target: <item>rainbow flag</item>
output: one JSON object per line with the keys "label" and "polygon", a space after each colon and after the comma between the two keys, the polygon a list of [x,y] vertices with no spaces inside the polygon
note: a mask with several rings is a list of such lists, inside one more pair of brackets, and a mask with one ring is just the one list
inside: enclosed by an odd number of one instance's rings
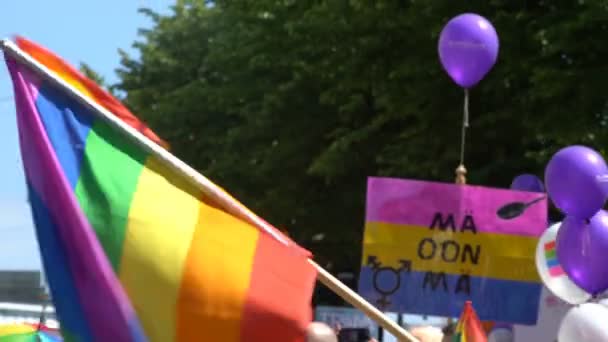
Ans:
{"label": "rainbow flag", "polygon": [[93,81],[86,77],[75,68],[47,49],[40,45],[23,37],[18,36],[15,40],[18,47],[47,68],[53,73],[64,80],[85,95],[89,97],[128,124],[139,131],[150,139],[163,147],[168,148],[168,144],[160,138],[133,114],[119,101]]}
{"label": "rainbow flag", "polygon": [[482,324],[473,308],[471,301],[466,301],[465,305],[456,328],[455,334],[452,338],[452,342],[487,342],[487,338],[484,332]]}
{"label": "rainbow flag", "polygon": [[55,329],[51,329],[41,324],[17,323],[0,324],[0,342],[60,342],[64,340],[58,335]]}
{"label": "rainbow flag", "polygon": [[[303,341],[305,328],[312,319],[311,299],[317,272],[308,261],[310,254],[248,211],[225,193],[194,187],[184,175],[174,171],[131,136],[80,102],[70,93],[7,52],[5,56],[13,82],[22,157],[41,256],[65,341],[226,341]],[[235,203],[231,211],[225,208],[226,198]]]}
{"label": "rainbow flag", "polygon": [[556,241],[551,241],[544,244],[544,248],[547,268],[550,276],[553,277],[558,277],[564,275],[565,273],[559,262],[557,258],[556,251]]}

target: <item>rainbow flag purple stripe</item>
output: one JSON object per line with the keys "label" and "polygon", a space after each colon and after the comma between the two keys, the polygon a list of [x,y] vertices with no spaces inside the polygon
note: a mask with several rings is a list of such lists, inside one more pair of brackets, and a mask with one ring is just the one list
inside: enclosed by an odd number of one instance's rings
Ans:
{"label": "rainbow flag purple stripe", "polygon": [[[6,60],[13,79],[16,105],[21,112],[17,117],[20,136],[20,144],[34,220],[37,225],[43,225],[45,229],[36,229],[38,240],[46,242],[40,245],[41,254],[45,269],[53,271],[47,273],[57,311],[61,313],[62,333],[66,341],[92,341],[96,340],[131,341],[147,341],[137,316],[120,284],[116,278],[113,270],[90,225],[71,192],[71,186],[61,172],[62,169],[51,145],[41,121],[36,115],[37,111],[34,100],[37,96],[38,89],[25,79],[24,75],[28,73],[31,80],[36,78],[7,56]],[[46,173],[44,177],[38,177],[42,169]],[[100,318],[95,320],[83,318],[96,316]],[[76,296],[79,300],[64,300]],[[65,248],[66,242],[72,248]]]}

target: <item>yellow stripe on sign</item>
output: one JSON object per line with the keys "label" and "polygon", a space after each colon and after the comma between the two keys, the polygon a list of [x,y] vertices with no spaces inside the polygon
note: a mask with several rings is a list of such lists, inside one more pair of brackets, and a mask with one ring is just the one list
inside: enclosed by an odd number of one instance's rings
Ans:
{"label": "yellow stripe on sign", "polygon": [[176,309],[185,262],[198,219],[200,203],[194,191],[192,195],[182,190],[192,188],[186,184],[170,183],[167,179],[175,181],[183,180],[183,177],[175,176],[155,159],[149,158],[140,176],[138,185],[131,204],[120,268],[120,279],[127,292],[150,341],[168,342],[175,341],[176,325]]}
{"label": "yellow stripe on sign", "polygon": [[539,281],[534,261],[535,251],[538,239],[531,237],[499,234],[443,231],[426,227],[388,224],[382,223],[367,223],[364,236],[363,265],[367,265],[369,256],[375,256],[383,266],[400,267],[400,260],[410,260],[412,264],[412,271],[428,271],[458,274],[466,273],[475,276],[518,281]]}

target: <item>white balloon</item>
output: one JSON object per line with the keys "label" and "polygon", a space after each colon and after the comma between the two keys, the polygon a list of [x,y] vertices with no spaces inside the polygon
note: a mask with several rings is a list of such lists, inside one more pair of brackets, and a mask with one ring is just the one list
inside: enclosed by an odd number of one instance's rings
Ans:
{"label": "white balloon", "polygon": [[558,342],[601,342],[608,341],[608,308],[596,303],[587,303],[571,308],[562,321],[558,334]]}
{"label": "white balloon", "polygon": [[604,306],[608,308],[608,298],[604,298],[598,301],[599,304]]}
{"label": "white balloon", "polygon": [[496,329],[491,331],[491,332],[488,337],[488,342],[513,342],[514,340],[514,336],[512,331],[508,329],[502,328],[498,328]]}
{"label": "white balloon", "polygon": [[[542,235],[538,242],[536,250],[536,258],[535,258],[537,270],[545,286],[557,297],[570,304],[581,304],[590,300],[592,296],[572,282],[557,263],[557,257],[556,255],[548,260],[546,257],[547,254],[545,250],[552,244],[555,245],[555,241],[562,222],[551,225]],[[556,249],[554,245],[552,249],[555,253]],[[550,265],[552,266],[550,270]]]}

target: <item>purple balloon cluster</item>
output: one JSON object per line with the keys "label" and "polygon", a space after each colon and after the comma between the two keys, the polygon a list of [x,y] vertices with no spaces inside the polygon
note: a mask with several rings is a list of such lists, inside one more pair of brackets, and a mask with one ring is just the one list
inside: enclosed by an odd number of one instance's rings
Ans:
{"label": "purple balloon cluster", "polygon": [[602,209],[608,198],[608,167],[603,157],[597,152],[585,146],[571,146],[558,151],[549,162],[545,170],[545,183],[548,194],[555,206],[561,210],[567,216],[563,221],[557,236],[557,257],[565,272],[574,283],[592,295],[596,295],[608,290],[608,232],[608,212]]}

